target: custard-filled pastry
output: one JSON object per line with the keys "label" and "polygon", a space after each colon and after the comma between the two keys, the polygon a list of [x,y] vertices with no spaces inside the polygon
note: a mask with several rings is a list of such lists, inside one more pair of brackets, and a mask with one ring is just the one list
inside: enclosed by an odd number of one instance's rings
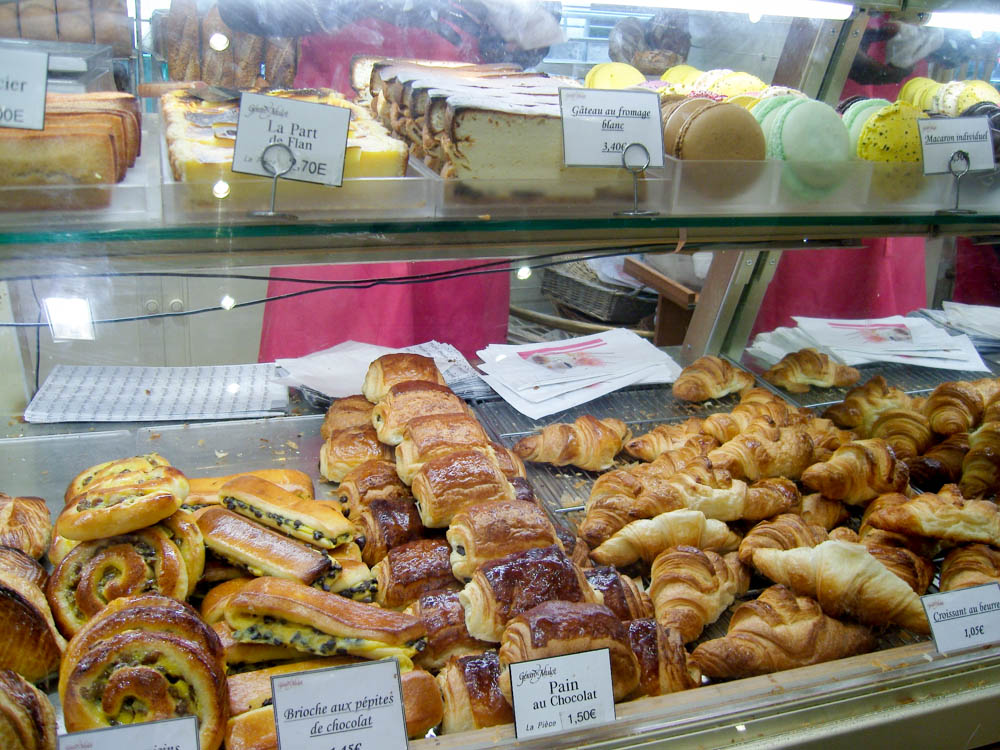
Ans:
{"label": "custard-filled pastry", "polygon": [[762,375],[763,379],[792,393],[807,393],[812,386],[824,388],[853,386],[860,378],[860,373],[857,369],[833,361],[828,355],[813,348],[806,348],[785,355],[781,360],[770,368]]}
{"label": "custard-filled pastry", "polygon": [[459,581],[466,582],[470,580],[476,568],[483,563],[514,553],[537,547],[562,546],[554,527],[543,510],[535,504],[518,500],[509,500],[500,502],[477,503],[466,507],[453,516],[446,535],[451,548],[450,556],[453,574]]}
{"label": "custard-filled pastry", "polygon": [[392,461],[392,448],[379,442],[373,426],[369,426],[335,432],[324,443],[320,450],[320,472],[323,477],[332,482],[341,482],[351,470],[369,461],[378,459],[388,461]]}
{"label": "custard-filled pastry", "polygon": [[666,550],[657,557],[652,566],[649,595],[653,602],[657,621],[666,627],[677,629],[685,643],[695,640],[706,626],[716,621],[737,596],[747,592],[750,578],[749,570],[741,564],[735,552],[721,556],[711,551],[704,551],[691,547],[679,547]]}
{"label": "custard-filled pastry", "polygon": [[512,723],[514,718],[511,706],[501,693],[499,687],[501,668],[496,651],[487,651],[481,654],[463,656],[450,660],[436,677],[444,702],[443,733],[448,734]]}
{"label": "custard-filled pastry", "polygon": [[684,368],[672,386],[673,395],[680,400],[698,402],[720,398],[726,395],[752,387],[755,381],[753,375],[734,366],[727,361],[711,355],[707,355],[697,359],[690,365]]}
{"label": "custard-filled pastry", "polygon": [[526,475],[526,468],[521,458],[512,450],[494,441],[490,441],[490,445],[493,450],[493,454],[501,471],[507,479],[514,483],[517,479],[524,480],[527,484]]}
{"label": "custard-filled pastry", "polygon": [[653,616],[653,608],[650,598],[633,579],[620,573],[613,566],[594,566],[584,569],[585,577],[593,589],[601,595],[604,605],[610,609],[623,621]]}
{"label": "custard-filled pastry", "polygon": [[19,549],[11,547],[0,546],[0,581],[7,576],[17,576],[31,583],[44,591],[49,577],[48,573],[39,562]]}
{"label": "custard-filled pastry", "polygon": [[365,397],[372,403],[378,403],[383,400],[394,385],[408,381],[425,381],[444,386],[447,384],[432,358],[410,353],[394,353],[380,356],[370,364],[361,389]]}
{"label": "custard-filled pastry", "polygon": [[826,529],[821,526],[808,523],[802,516],[790,513],[786,513],[758,523],[750,530],[739,545],[738,556],[743,565],[752,565],[753,554],[756,549],[763,548],[789,549],[802,546],[815,546],[829,538]]}
{"label": "custard-filled pastry", "polygon": [[238,477],[251,476],[276,484],[284,490],[306,500],[314,500],[314,491],[312,478],[304,472],[290,469],[262,469],[253,471],[214,477],[189,478],[189,493],[181,507],[182,510],[195,511],[207,505],[220,505],[219,488]]}
{"label": "custard-filled pastry", "polygon": [[475,571],[472,579],[458,595],[465,611],[467,629],[474,638],[494,643],[498,642],[507,622],[518,615],[546,601],[557,600],[579,602],[601,603],[603,597],[590,586],[582,570],[572,563],[557,545],[513,554],[482,565]]}
{"label": "custard-filled pastry", "polygon": [[446,528],[458,512],[471,505],[488,502],[516,500],[514,488],[498,469],[494,461],[485,455],[474,450],[460,450],[426,461],[412,479],[412,489],[422,522],[428,528]]}
{"label": "custard-filled pastry", "polygon": [[361,545],[362,559],[368,566],[374,566],[385,557],[389,550],[425,536],[425,530],[413,499],[389,500],[376,499],[370,502],[361,512],[357,527],[357,542]]}
{"label": "custard-filled pastry", "polygon": [[948,591],[991,583],[1000,582],[1000,551],[988,545],[976,543],[954,548],[947,553],[941,566],[939,591]]}
{"label": "custard-filled pastry", "polygon": [[407,607],[425,593],[451,586],[458,588],[451,571],[450,546],[444,539],[435,538],[416,540],[390,549],[385,557],[371,569],[377,580],[376,603],[385,608],[401,610]]}
{"label": "custard-filled pastry", "polygon": [[475,451],[483,454],[499,467],[490,441],[483,428],[475,418],[465,414],[445,414],[413,418],[406,426],[403,440],[395,449],[396,466],[399,478],[409,486],[422,466],[432,460],[457,451]]}
{"label": "custard-filled pastry", "polygon": [[36,497],[12,497],[0,492],[0,545],[19,549],[37,560],[45,553],[50,544],[53,530],[50,514],[44,499]]}
{"label": "custard-filled pastry", "polygon": [[802,425],[779,427],[756,421],[752,426],[724,444],[708,453],[708,458],[716,467],[729,471],[734,478],[755,481],[762,478],[781,477],[796,480],[812,462],[814,447],[812,439]]}
{"label": "custard-filled pastry", "polygon": [[[690,418],[681,423],[660,425],[647,432],[627,440],[624,446],[625,453],[634,458],[652,463],[669,454],[675,463],[681,463],[688,455],[703,455],[719,445],[719,440],[702,432],[705,420],[698,418]],[[679,466],[676,470],[684,467]]]}
{"label": "custard-filled pastry", "polygon": [[701,672],[689,656],[678,631],[662,626],[652,616],[626,622],[630,644],[637,658],[640,670],[639,686],[627,697],[631,699],[640,697],[662,695],[699,687],[701,683]]}
{"label": "custard-filled pastry", "polygon": [[783,584],[801,596],[808,596],[818,601],[824,612],[833,617],[850,617],[864,624],[875,626],[895,624],[917,633],[929,634],[929,625],[919,597],[908,584],[892,573],[861,545],[837,540],[829,540],[814,547],[801,547],[789,550],[759,549],[754,552],[754,567],[776,583]]}
{"label": "custard-filled pastry", "polygon": [[690,546],[724,553],[736,550],[740,543],[741,536],[729,528],[725,522],[708,518],[701,511],[684,508],[660,514],[650,519],[639,519],[628,524],[591,552],[592,559],[599,564],[625,567],[640,560],[650,565],[658,554],[669,547]]}
{"label": "custard-filled pastry", "polygon": [[511,620],[503,631],[498,655],[501,669],[499,687],[506,700],[513,705],[509,665],[521,662],[606,648],[609,652],[614,701],[621,701],[638,687],[640,674],[639,664],[630,642],[627,628],[613,612],[603,605],[583,602],[550,601],[539,605]]}
{"label": "custard-filled pastry", "polygon": [[56,716],[54,708],[45,694],[14,671],[7,669],[0,669],[0,745],[8,750],[56,750],[57,744]]}
{"label": "custard-filled pastry", "polygon": [[349,471],[342,479],[334,497],[339,504],[344,516],[356,522],[360,515],[362,508],[375,499],[394,500],[413,498],[409,487],[399,479],[394,461],[379,459],[367,461]]}
{"label": "custard-filled pastry", "polygon": [[176,600],[185,600],[195,584],[188,577],[188,569],[178,548],[160,526],[153,526],[129,534],[82,542],[71,551],[53,572],[47,586],[47,597],[59,629],[68,637],[74,635],[87,621],[114,599],[153,590]]}
{"label": "custard-filled pastry", "polygon": [[385,397],[374,406],[371,416],[371,420],[381,442],[394,446],[402,442],[406,424],[414,417],[444,414],[471,414],[464,401],[460,398],[447,386],[425,381],[405,381],[396,384],[391,387]]}
{"label": "custard-filled pastry", "polygon": [[621,451],[625,443],[631,436],[631,431],[623,421],[613,418],[599,419],[590,415],[582,415],[571,424],[558,423],[545,426],[540,433],[522,438],[514,446],[514,452],[524,460],[558,466],[572,465],[590,471],[605,471],[613,465],[615,456]]}
{"label": "custard-filled pastry", "polygon": [[846,395],[843,401],[827,408],[821,415],[825,418],[829,418],[840,428],[853,430],[862,438],[870,437],[870,430],[875,421],[882,412],[892,408],[913,408],[913,398],[900,389],[889,385],[883,376],[877,375],[864,383],[851,389]]}
{"label": "custard-filled pastry", "polygon": [[175,513],[187,497],[189,486],[188,480],[181,472],[171,466],[159,465],[147,470],[124,470],[117,473],[98,472],[90,481],[74,479],[87,488],[70,498],[57,520],[55,530],[61,536],[76,540],[88,540],[128,533],[151,525]]}
{"label": "custard-filled pastry", "polygon": [[829,498],[841,500],[849,505],[863,505],[884,493],[902,492],[908,484],[909,475],[906,464],[896,458],[892,450],[884,440],[874,438],[855,441],[837,449],[828,461],[812,465],[803,472],[801,478],[805,485]]}
{"label": "custard-filled pastry", "polygon": [[956,485],[946,485],[937,493],[924,493],[911,498],[898,493],[887,494],[880,497],[873,503],[864,517],[864,523],[869,526],[897,533],[947,540],[951,542],[977,542],[1000,546],[1000,510],[995,503],[983,500],[966,500]]}
{"label": "custard-filled pastry", "polygon": [[414,661],[425,669],[440,670],[451,658],[474,654],[480,654],[490,648],[491,644],[473,638],[469,633],[465,623],[465,613],[456,590],[452,589],[443,589],[423,594],[407,608],[406,612],[420,619],[427,631],[427,645],[416,657]]}
{"label": "custard-filled pastry", "polygon": [[786,587],[778,585],[764,590],[758,599],[740,604],[733,613],[726,636],[701,643],[692,652],[691,659],[705,675],[717,679],[727,679],[749,677],[830,661],[870,651],[876,647],[876,638],[867,626],[838,620],[825,614],[817,602],[807,596],[797,596]]}
{"label": "custard-filled pastry", "polygon": [[303,658],[303,652],[289,645],[282,644],[238,642],[235,638],[233,629],[223,620],[212,625],[212,630],[217,636],[223,648],[223,659],[227,674],[234,674],[254,670],[270,664],[295,661]]}
{"label": "custard-filled pastry", "polygon": [[32,580],[7,570],[0,578],[0,668],[13,670],[32,682],[40,682],[57,671],[66,643],[55,623],[44,593]]}
{"label": "custard-filled pastry", "polygon": [[52,539],[49,547],[47,551],[47,557],[52,566],[57,566],[72,548],[80,544],[80,540],[71,540],[61,536],[57,533],[53,533]]}
{"label": "custard-filled pastry", "polygon": [[968,435],[969,449],[963,460],[959,486],[964,496],[970,498],[995,499],[1000,489],[1000,422],[985,422]]}
{"label": "custard-filled pastry", "polygon": [[907,462],[924,453],[931,445],[934,439],[928,419],[923,413],[914,409],[894,408],[883,411],[871,426],[871,437],[883,439],[892,448],[896,458]]}
{"label": "custard-filled pastry", "polygon": [[932,446],[923,454],[905,461],[910,471],[910,485],[925,491],[937,492],[944,484],[957,483],[961,480],[964,459],[970,449],[969,433],[957,433],[950,436],[943,441]]}
{"label": "custard-filled pastry", "polygon": [[365,427],[372,424],[372,418],[373,404],[361,394],[334,399],[327,411],[320,431],[322,439],[326,441],[332,434],[344,430],[351,430]]}

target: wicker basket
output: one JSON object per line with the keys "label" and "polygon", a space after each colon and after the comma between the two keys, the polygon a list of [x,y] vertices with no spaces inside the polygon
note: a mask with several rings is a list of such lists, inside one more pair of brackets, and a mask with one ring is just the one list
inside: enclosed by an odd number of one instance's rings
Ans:
{"label": "wicker basket", "polygon": [[542,283],[542,293],[552,300],[599,320],[609,323],[635,323],[656,310],[657,296],[602,282],[584,262],[578,261],[560,266],[544,269]]}

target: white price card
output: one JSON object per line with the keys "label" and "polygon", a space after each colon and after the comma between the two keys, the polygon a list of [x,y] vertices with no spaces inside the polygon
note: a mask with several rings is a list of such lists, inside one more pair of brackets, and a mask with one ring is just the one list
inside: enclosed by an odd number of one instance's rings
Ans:
{"label": "white price card", "polygon": [[571,88],[561,88],[559,92],[562,118],[564,162],[566,166],[589,166],[622,167],[624,150],[633,143],[641,144],[649,154],[649,166],[662,167],[664,163],[659,97],[657,92]]}
{"label": "white price card", "polygon": [[288,147],[294,160],[286,173],[283,168],[278,170],[279,175],[287,179],[337,186],[342,184],[351,110],[326,104],[307,102],[259,94],[244,93],[241,98],[232,166],[233,171],[271,177],[274,172],[267,169],[262,161],[263,151],[273,144],[281,144]]}
{"label": "white price card", "polygon": [[279,750],[404,750],[408,745],[399,669],[395,659],[388,659],[272,677],[273,702]]}
{"label": "white price card", "polygon": [[973,647],[991,644],[1000,642],[1000,584],[991,583],[983,585],[923,596],[921,600],[930,623],[932,633],[938,652],[949,653]]}
{"label": "white price card", "polygon": [[510,673],[516,736],[520,739],[563,732],[612,722],[616,719],[609,650],[605,648],[592,651],[511,664]]}
{"label": "white price card", "polygon": [[58,736],[58,750],[199,750],[200,746],[197,717],[189,716],[174,719],[106,728],[72,733]]}
{"label": "white price card", "polygon": [[955,153],[961,151],[968,155],[968,171],[972,172],[995,169],[995,161],[991,132],[988,119],[984,117],[930,118],[918,120],[923,158],[923,171],[924,175],[949,173],[951,160]]}
{"label": "white price card", "polygon": [[44,128],[44,119],[48,64],[48,53],[28,50],[1,50],[0,55],[0,127],[40,130]]}

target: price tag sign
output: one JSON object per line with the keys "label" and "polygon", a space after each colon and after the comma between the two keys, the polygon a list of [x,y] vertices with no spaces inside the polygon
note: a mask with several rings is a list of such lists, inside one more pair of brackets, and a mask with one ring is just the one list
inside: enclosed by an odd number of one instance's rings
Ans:
{"label": "price tag sign", "polygon": [[657,92],[568,88],[559,89],[562,119],[564,162],[566,166],[587,166],[622,167],[624,150],[634,142],[644,146],[649,155],[649,166],[662,167],[664,163],[659,97]]}
{"label": "price tag sign", "polygon": [[1000,584],[991,583],[983,585],[923,596],[921,600],[928,618],[937,650],[941,653],[949,653],[973,647],[991,644],[1000,642]]}
{"label": "price tag sign", "polygon": [[382,660],[272,677],[273,702],[279,750],[400,750],[408,747],[398,663],[390,658]]}
{"label": "price tag sign", "polygon": [[25,50],[2,50],[0,54],[0,127],[39,130],[44,128],[44,119],[48,64],[48,53]]}
{"label": "price tag sign", "polygon": [[950,173],[952,156],[959,151],[965,152],[968,156],[970,172],[991,170],[996,167],[988,118],[984,117],[930,118],[918,120],[923,158],[923,171],[925,175]]}
{"label": "price tag sign", "polygon": [[558,733],[612,722],[616,719],[609,653],[607,648],[598,650],[511,664],[510,671],[516,737],[520,739]]}
{"label": "price tag sign", "polygon": [[342,184],[350,114],[350,110],[340,107],[258,94],[244,93],[241,99],[232,167],[233,171],[271,177],[275,173],[266,169],[261,157],[265,149],[272,144],[283,144],[290,149],[295,160],[289,171],[281,175],[287,179],[337,186]]}
{"label": "price tag sign", "polygon": [[58,750],[200,750],[197,718],[193,716],[79,732],[58,736]]}

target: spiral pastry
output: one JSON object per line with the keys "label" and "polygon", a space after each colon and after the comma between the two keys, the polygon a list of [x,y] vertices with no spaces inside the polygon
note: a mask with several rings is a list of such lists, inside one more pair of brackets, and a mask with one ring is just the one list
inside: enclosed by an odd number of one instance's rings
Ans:
{"label": "spiral pastry", "polygon": [[14,671],[0,668],[0,746],[8,750],[57,750],[55,711],[47,696]]}
{"label": "spiral pastry", "polygon": [[193,516],[185,512],[179,511],[164,520],[158,525],[168,536],[180,553],[187,571],[188,585],[187,597],[191,594],[204,573],[206,553],[204,539],[199,526]]}
{"label": "spiral pastry", "polygon": [[69,483],[63,500],[68,503],[76,496],[91,488],[110,480],[148,471],[154,468],[172,466],[168,460],[156,453],[114,460],[96,465],[85,470],[79,474]]}
{"label": "spiral pastry", "polygon": [[75,634],[84,623],[114,599],[152,590],[182,601],[189,592],[188,568],[180,551],[163,528],[155,526],[128,534],[81,543],[70,552],[53,572],[47,587],[47,596],[59,629],[69,637]]}

